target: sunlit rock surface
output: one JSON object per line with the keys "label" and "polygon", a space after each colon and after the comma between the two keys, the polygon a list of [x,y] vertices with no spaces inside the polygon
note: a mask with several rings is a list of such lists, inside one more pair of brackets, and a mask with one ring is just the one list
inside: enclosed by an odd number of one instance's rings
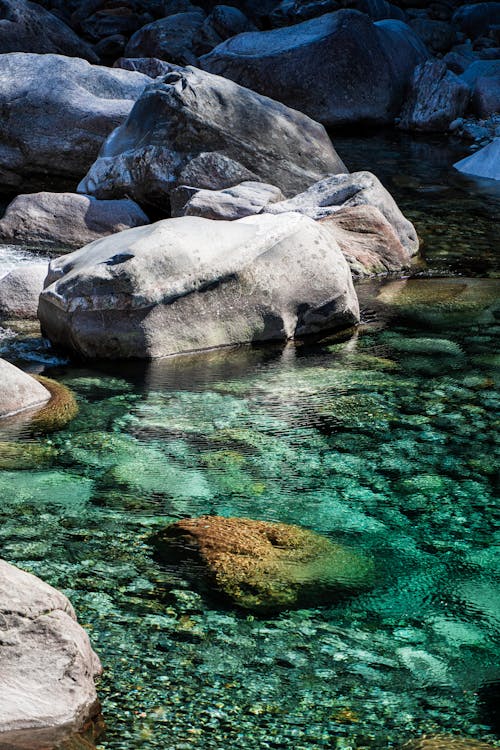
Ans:
{"label": "sunlit rock surface", "polygon": [[99,659],[93,651],[87,635],[77,622],[73,607],[65,596],[36,577],[0,560],[0,614],[2,622],[2,669],[0,673],[0,747],[10,750],[38,747],[51,748],[82,728],[86,721],[99,711],[94,679],[101,671]]}
{"label": "sunlit rock surface", "polygon": [[212,221],[196,217],[181,217],[126,231],[94,243],[51,262],[45,288],[40,297],[39,316],[43,330],[50,339],[87,357],[124,358],[150,358],[247,342],[286,340],[332,329],[347,328],[359,320],[358,304],[348,265],[331,235],[308,217],[290,213],[277,216],[263,215],[227,222]]}
{"label": "sunlit rock surface", "polygon": [[2,387],[0,397],[0,418],[10,416],[29,409],[35,409],[42,406],[50,399],[50,392],[41,384],[32,377],[3,359],[0,359],[0,368]]}

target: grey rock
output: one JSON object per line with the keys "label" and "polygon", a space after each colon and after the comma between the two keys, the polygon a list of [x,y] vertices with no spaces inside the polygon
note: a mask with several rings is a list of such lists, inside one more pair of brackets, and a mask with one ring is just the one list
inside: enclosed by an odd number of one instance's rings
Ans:
{"label": "grey rock", "polygon": [[500,75],[497,77],[481,77],[476,80],[472,101],[472,109],[477,116],[481,118],[487,118],[493,115],[500,113]]}
{"label": "grey rock", "polygon": [[473,62],[464,72],[461,76],[462,80],[474,89],[477,82],[480,78],[500,78],[500,59],[498,60],[481,60]]}
{"label": "grey rock", "polygon": [[48,268],[48,263],[35,263],[24,265],[11,271],[0,278],[0,319],[37,319],[38,299],[43,287]]}
{"label": "grey rock", "polygon": [[126,118],[134,102],[150,79],[138,73],[91,65],[83,60],[63,56],[13,53],[0,55],[0,108],[2,115],[0,122],[0,184],[4,190],[14,191],[43,190],[54,185],[74,188],[74,184],[83,176],[96,157],[103,141],[110,132]]}
{"label": "grey rock", "polygon": [[339,174],[331,176],[313,185],[306,191],[288,200],[270,205],[263,210],[267,213],[299,212],[316,220],[320,220],[336,214],[340,208],[344,209],[356,206],[367,205],[377,207],[393,228],[406,251],[412,256],[418,252],[419,242],[414,226],[404,216],[389,192],[385,189],[376,176],[369,172],[363,171],[350,174]]}
{"label": "grey rock", "polygon": [[500,2],[484,2],[460,6],[453,16],[453,22],[461,32],[465,33],[470,38],[474,39],[488,31],[489,27],[495,24],[500,24]]}
{"label": "grey rock", "polygon": [[325,330],[351,326],[359,320],[359,309],[348,265],[330,234],[311,219],[294,213],[280,216],[258,215],[230,222],[191,217],[168,219],[146,227],[135,228],[99,241],[51,262],[46,288],[40,296],[39,316],[44,333],[54,342],[73,349],[85,357],[124,358],[151,358],[253,341],[285,340]]}
{"label": "grey rock", "polygon": [[282,0],[268,16],[270,24],[272,28],[286,26],[295,24],[321,16],[325,14],[339,10],[339,3],[334,0],[313,0],[305,3],[295,0]]}
{"label": "grey rock", "polygon": [[405,88],[416,65],[427,59],[428,55],[424,45],[410,28],[400,21],[391,20],[374,23],[365,14],[352,10],[341,10],[289,27],[269,31],[240,34],[221,44],[208,54],[200,58],[201,68],[223,76],[302,111],[322,123],[333,126],[365,121],[385,123],[391,122],[401,106]]}
{"label": "grey rock", "polygon": [[434,20],[426,18],[418,18],[410,21],[410,26],[419,36],[427,47],[434,53],[445,52],[449,51],[457,40],[457,36],[455,28],[450,24],[444,21]]}
{"label": "grey rock", "polygon": [[[2,387],[0,394],[0,418],[4,418],[29,409],[37,408],[48,402],[51,396],[48,390],[36,380],[5,360],[0,359],[0,376]],[[3,713],[0,709],[0,728],[2,726]],[[0,676],[0,686],[4,674],[3,667]],[[0,691],[0,708],[3,697],[3,691]]]}
{"label": "grey rock", "polygon": [[78,37],[71,28],[62,21],[39,5],[25,0],[2,0],[0,14],[0,53],[21,52],[28,52],[45,54],[51,53],[83,58],[93,63],[98,63],[98,57],[89,45]]}
{"label": "grey rock", "polygon": [[219,5],[214,8],[210,14],[205,20],[195,36],[194,43],[194,48],[197,55],[206,53],[225,40],[243,32],[257,30],[254,24],[237,8],[225,5]]}
{"label": "grey rock", "polygon": [[102,237],[129,228],[149,223],[149,219],[136,203],[129,199],[102,201],[89,196],[72,193],[61,193],[42,192],[18,196],[10,203],[0,223],[0,241],[9,244],[19,244],[34,248],[46,247],[60,250],[75,249]]}
{"label": "grey rock", "polygon": [[454,167],[460,172],[478,177],[500,180],[500,138],[495,138],[492,142],[470,156],[454,164]]}
{"label": "grey rock", "polygon": [[305,188],[327,174],[347,171],[334,149],[323,127],[306,116],[221,77],[189,67],[167,75],[163,80],[149,85],[135,105],[126,122],[112,133],[102,148],[100,156],[79,186],[78,191],[101,198],[129,196],[141,204],[148,203],[165,207],[170,193],[179,183],[178,178],[188,163],[203,152],[214,152],[242,165],[261,181],[275,184],[287,196]]}
{"label": "grey rock", "polygon": [[179,69],[179,66],[167,62],[153,57],[132,58],[120,57],[114,62],[113,67],[121,68],[127,70],[136,71],[148,76],[153,79],[162,76],[164,76],[171,72]]}
{"label": "grey rock", "polygon": [[471,47],[467,47],[462,45],[458,48],[454,48],[443,57],[443,60],[452,72],[458,75],[462,74],[473,62],[477,60],[477,57]]}
{"label": "grey rock", "polygon": [[192,12],[176,14],[149,24],[138,30],[130,39],[125,49],[125,57],[154,57],[183,65],[196,63],[197,57],[194,51],[194,41],[196,34],[200,31],[206,15],[198,9]]}
{"label": "grey rock", "polygon": [[354,0],[356,1],[349,6],[369,15],[372,20],[396,19],[397,20],[406,21],[407,17],[404,11],[398,7],[385,0]]}
{"label": "grey rock", "polygon": [[444,132],[448,130],[451,123],[464,115],[471,96],[471,91],[468,85],[448,69],[444,61],[429,61],[417,67],[414,73],[411,87],[401,113],[401,120],[398,127],[408,130]]}
{"label": "grey rock", "polygon": [[196,190],[177,215],[203,217],[209,219],[230,221],[257,214],[267,205],[285,199],[280,189],[270,184],[248,181],[219,191],[205,190]]}
{"label": "grey rock", "polygon": [[320,220],[321,226],[327,229],[335,239],[349,264],[353,276],[357,278],[390,272],[399,271],[411,265],[411,254],[402,244],[393,228],[378,208],[370,205],[359,205],[341,209],[330,216]]}
{"label": "grey rock", "polygon": [[244,181],[254,181],[258,179],[256,174],[245,167],[239,162],[229,158],[220,152],[201,152],[187,163],[180,173],[178,180],[179,184],[212,190],[217,190],[232,186]]}
{"label": "grey rock", "polygon": [[153,17],[148,13],[142,13],[129,11],[120,13],[118,8],[103,8],[80,22],[80,27],[85,36],[96,42],[112,35],[121,35],[128,37],[142,27],[153,21]]}
{"label": "grey rock", "polygon": [[0,617],[2,624],[2,669],[0,673],[0,744],[2,748],[52,747],[80,730],[85,722],[97,712],[98,704],[94,679],[101,671],[100,661],[92,649],[87,635],[78,623],[72,606],[65,596],[36,577],[0,560]]}
{"label": "grey rock", "polygon": [[127,38],[125,36],[118,34],[114,34],[102,39],[97,43],[96,43],[94,48],[101,61],[107,64],[114,61],[122,55],[124,51],[127,42]]}

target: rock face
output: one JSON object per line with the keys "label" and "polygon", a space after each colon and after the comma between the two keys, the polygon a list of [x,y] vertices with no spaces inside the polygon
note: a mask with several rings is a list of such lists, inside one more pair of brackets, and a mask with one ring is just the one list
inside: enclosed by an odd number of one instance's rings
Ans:
{"label": "rock face", "polygon": [[321,220],[321,225],[331,233],[338,244],[348,263],[354,276],[358,278],[369,275],[386,273],[403,269],[411,266],[411,254],[402,244],[394,229],[378,208],[368,205],[360,205],[341,209],[328,217]]}
{"label": "rock face", "polygon": [[36,319],[39,295],[43,289],[44,280],[47,274],[48,263],[35,263],[28,265],[22,266],[11,271],[0,279],[0,319]]}
{"label": "rock face", "polygon": [[61,20],[38,4],[22,0],[2,0],[0,14],[0,53],[23,52],[40,53],[44,54],[51,53],[83,58],[93,63],[100,61],[92,48],[77,36],[72,29]]}
{"label": "rock face", "polygon": [[448,69],[443,61],[429,61],[415,68],[411,89],[402,110],[399,126],[403,129],[421,131],[435,131],[442,132],[447,130],[451,122],[465,113],[471,94],[469,86]]}
{"label": "rock face", "polygon": [[128,199],[103,201],[88,196],[71,193],[61,193],[42,192],[33,194],[20,195],[9,205],[3,218],[0,222],[0,241],[10,244],[20,244],[37,248],[46,247],[61,249],[75,249],[102,237],[133,227],[149,223],[149,219],[136,203]]}
{"label": "rock face", "polygon": [[181,208],[178,215],[189,216],[197,216],[217,220],[233,220],[257,214],[266,206],[284,199],[283,195],[279,189],[272,185],[258,182],[243,182],[235,186],[218,191],[204,190],[195,190],[193,194]]}
{"label": "rock face", "polygon": [[157,58],[182,65],[196,63],[197,58],[193,50],[195,36],[200,30],[205,19],[205,14],[197,9],[190,12],[176,14],[159,20],[147,25],[140,29],[132,36],[125,49],[125,56],[134,58],[145,57]]}
{"label": "rock face", "polygon": [[453,165],[458,171],[478,177],[500,180],[500,138],[495,138],[492,142],[470,156],[458,162]]}
{"label": "rock face", "polygon": [[299,606],[304,602],[312,602],[317,605],[342,593],[349,593],[365,587],[371,582],[373,567],[371,561],[349,549],[311,531],[296,526],[241,518],[227,518],[215,516],[206,516],[198,518],[182,520],[169,526],[156,536],[155,545],[162,560],[181,569],[184,574],[227,599],[237,606],[255,611],[270,611]]}
{"label": "rock face", "polygon": [[292,26],[271,31],[241,34],[228,40],[200,59],[200,64],[206,70],[224,76],[306,113],[316,120],[330,126],[342,125],[358,122],[390,123],[401,107],[405,88],[411,77],[414,67],[426,59],[428,54],[423,44],[412,30],[401,21],[390,20],[373,23],[366,14],[351,10],[342,10]]}
{"label": "rock face", "polygon": [[34,409],[42,406],[49,401],[51,396],[50,392],[37,381],[3,359],[0,359],[0,376],[2,384],[2,388],[0,396],[0,418],[10,416],[29,409]]}
{"label": "rock face", "polygon": [[34,576],[0,560],[0,616],[2,623],[2,669],[0,673],[0,747],[9,749],[35,747],[52,748],[68,736],[79,731],[83,725],[99,709],[93,678],[102,671],[98,658],[92,649],[87,635],[77,622],[73,608],[66,597]]}
{"label": "rock face", "polygon": [[286,195],[294,194],[327,174],[347,171],[334,149],[323,127],[306,116],[221,77],[189,67],[171,73],[162,80],[148,86],[132,110],[126,122],[112,133],[102,148],[100,156],[80,185],[78,191],[104,198],[129,196],[141,203],[151,203],[164,206],[170,191],[175,187],[178,176],[190,161],[202,153],[214,152],[237,162],[255,174],[260,180],[274,184]]}
{"label": "rock face", "polygon": [[126,118],[134,102],[150,79],[138,73],[89,65],[85,60],[55,55],[43,55],[20,53],[0,54],[0,107],[2,114],[0,121],[0,183],[3,190],[41,190],[54,183],[74,186],[91,165],[107,135]]}
{"label": "rock face", "polygon": [[150,358],[253,341],[285,340],[329,329],[348,327],[359,321],[359,309],[348,265],[329,233],[312,220],[300,215],[287,214],[282,216],[261,215],[232,222],[211,221],[196,217],[169,219],[149,226],[132,229],[99,241],[51,262],[45,289],[40,297],[39,316],[43,331],[53,342],[71,348],[86,357],[121,358]]}
{"label": "rock face", "polygon": [[299,212],[316,220],[320,220],[335,214],[340,210],[357,206],[367,205],[377,207],[394,229],[403,247],[412,256],[418,252],[419,242],[415,228],[404,216],[390,194],[382,185],[376,176],[368,172],[363,171],[350,174],[340,174],[329,177],[313,185],[306,191],[288,200],[269,205],[263,210],[267,213]]}

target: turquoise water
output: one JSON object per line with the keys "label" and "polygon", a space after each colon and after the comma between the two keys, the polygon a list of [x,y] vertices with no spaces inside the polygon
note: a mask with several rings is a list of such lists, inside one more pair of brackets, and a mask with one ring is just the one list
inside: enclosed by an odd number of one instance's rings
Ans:
{"label": "turquoise water", "polygon": [[[3,328],[0,356],[64,382],[77,394],[80,415],[61,432],[42,436],[4,434],[0,454],[0,556],[36,574],[66,592],[106,669],[98,687],[108,729],[98,745],[105,750],[264,749],[389,748],[424,732],[464,734],[500,746],[500,518],[498,500],[499,332],[498,282],[491,279],[446,278],[372,281],[358,287],[364,322],[354,334],[285,347],[249,348],[140,364],[79,365],[55,354],[32,327]],[[318,601],[315,606],[263,618],[236,611],[200,593],[191,582],[162,567],[154,557],[151,536],[169,522],[204,512],[297,523],[372,556],[377,570],[373,589],[335,603]],[[481,259],[491,256],[491,246],[482,234]]]}

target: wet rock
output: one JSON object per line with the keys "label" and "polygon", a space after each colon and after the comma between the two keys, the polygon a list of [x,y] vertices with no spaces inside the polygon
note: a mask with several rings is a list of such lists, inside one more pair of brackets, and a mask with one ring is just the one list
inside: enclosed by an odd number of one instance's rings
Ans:
{"label": "wet rock", "polygon": [[462,74],[473,62],[478,59],[471,46],[461,45],[453,49],[444,56],[443,60],[446,64],[449,70],[458,75]]}
{"label": "wet rock", "polygon": [[265,182],[271,182],[288,195],[303,189],[326,174],[347,170],[333,148],[323,127],[302,114],[220,77],[189,67],[172,73],[163,80],[147,87],[125,123],[111,134],[101,151],[100,156],[78,187],[78,191],[104,198],[129,196],[141,203],[151,203],[165,207],[169,194],[186,165],[202,153],[213,152],[238,162]]}
{"label": "wet rock", "polygon": [[461,76],[462,80],[470,86],[474,90],[475,87],[478,80],[482,78],[496,78],[500,77],[500,59],[493,60],[477,60],[467,67],[463,74]]}
{"label": "wet rock", "polygon": [[73,349],[87,357],[123,358],[132,357],[149,358],[251,341],[284,340],[328,329],[348,327],[358,321],[358,305],[347,263],[327,232],[307,217],[289,214],[281,216],[260,215],[233,222],[214,222],[196,217],[183,217],[129,230],[99,241],[51,262],[45,289],[40,298],[39,315],[44,333],[54,342]]}
{"label": "wet rock", "polygon": [[74,734],[83,730],[87,721],[97,714],[99,708],[94,681],[101,671],[99,659],[92,650],[88,637],[78,623],[72,606],[65,596],[36,577],[0,560],[0,614],[2,621],[2,669],[0,675],[0,745],[6,748],[44,747],[49,748],[59,747]]}
{"label": "wet rock", "polygon": [[368,172],[358,172],[350,174],[340,174],[329,177],[316,183],[304,192],[288,200],[269,205],[264,209],[266,213],[299,212],[318,220],[335,215],[340,208],[344,209],[356,206],[367,205],[377,207],[394,229],[402,245],[411,256],[418,252],[419,241],[414,227],[404,216],[390,194],[382,185],[376,176]]}
{"label": "wet rock", "polygon": [[235,186],[220,191],[196,190],[182,208],[177,215],[190,216],[197,216],[217,220],[234,220],[259,213],[266,205],[285,199],[279,188],[272,185],[258,182],[242,182]]}
{"label": "wet rock", "polygon": [[14,53],[0,55],[0,104],[3,114],[0,124],[0,176],[3,189],[11,192],[16,189],[25,191],[43,190],[54,184],[58,186],[72,185],[83,176],[97,155],[103,141],[110,132],[125,119],[134,102],[150,79],[138,73],[89,65],[85,60],[56,55]]}
{"label": "wet rock", "polygon": [[217,516],[205,516],[200,518],[183,520],[169,526],[155,537],[154,543],[161,559],[168,564],[179,568],[189,578],[195,576],[196,581],[240,607],[254,611],[272,611],[299,606],[306,601],[319,605],[341,594],[355,591],[370,585],[374,569],[370,560],[311,531],[296,526],[241,518],[225,518]]}
{"label": "wet rock", "polygon": [[130,39],[125,49],[125,56],[134,58],[145,57],[157,58],[182,65],[196,64],[197,57],[194,51],[194,39],[202,27],[206,15],[199,9],[192,12],[175,14],[147,25],[137,31]]}
{"label": "wet rock", "polygon": [[411,255],[402,244],[393,228],[378,208],[368,205],[360,205],[342,209],[321,221],[321,225],[328,229],[332,234],[349,264],[351,271],[355,277],[391,272],[408,267],[411,263]]}
{"label": "wet rock", "polygon": [[494,750],[494,746],[487,743],[482,742],[470,737],[463,737],[456,735],[443,735],[426,735],[409,741],[402,746],[402,750]]}
{"label": "wet rock", "polygon": [[491,179],[500,180],[500,138],[495,138],[493,141],[468,157],[452,165],[460,172],[478,177]]}
{"label": "wet rock", "polygon": [[0,372],[2,385],[2,389],[0,399],[0,419],[26,410],[39,408],[48,402],[51,397],[50,393],[41,383],[4,360],[0,358]]}
{"label": "wet rock", "polygon": [[36,319],[37,315],[38,301],[48,269],[48,262],[25,265],[11,271],[0,279],[0,319]]}
{"label": "wet rock", "polygon": [[75,398],[71,390],[64,385],[50,378],[42,376],[35,376],[35,379],[45,387],[49,392],[51,396],[50,401],[37,412],[30,421],[30,429],[35,432],[44,434],[53,432],[62,429],[71,421],[75,418],[78,412],[78,406]]}
{"label": "wet rock", "polygon": [[59,54],[74,57],[83,58],[93,63],[98,63],[98,57],[89,45],[78,37],[71,28],[62,21],[36,3],[29,2],[25,0],[3,0],[0,12],[0,53],[19,52],[49,54]]}
{"label": "wet rock", "polygon": [[271,31],[241,34],[225,42],[200,59],[201,67],[282,102],[329,126],[341,125],[357,122],[391,122],[401,105],[405,89],[415,66],[425,60],[428,54],[423,44],[412,30],[400,21],[390,20],[373,23],[365,14],[349,10],[343,10],[292,26]]}
{"label": "wet rock", "polygon": [[461,6],[454,14],[452,20],[454,25],[462,32],[472,39],[476,38],[487,32],[492,25],[496,24],[500,24],[500,2],[484,2]]}
{"label": "wet rock", "polygon": [[476,81],[471,103],[472,109],[477,116],[481,118],[486,118],[500,113],[500,72],[498,77],[479,77]]}
{"label": "wet rock", "polygon": [[407,130],[443,132],[447,130],[452,122],[465,113],[471,94],[469,86],[447,68],[446,64],[442,61],[429,61],[415,68],[410,91],[402,110],[399,127]]}
{"label": "wet rock", "polygon": [[4,216],[0,221],[0,241],[11,244],[19,244],[36,248],[46,247],[62,250],[75,249],[102,237],[136,226],[140,226],[149,223],[149,219],[136,203],[128,199],[103,201],[84,195],[72,193],[61,193],[41,192],[32,194],[18,196],[8,207]]}

